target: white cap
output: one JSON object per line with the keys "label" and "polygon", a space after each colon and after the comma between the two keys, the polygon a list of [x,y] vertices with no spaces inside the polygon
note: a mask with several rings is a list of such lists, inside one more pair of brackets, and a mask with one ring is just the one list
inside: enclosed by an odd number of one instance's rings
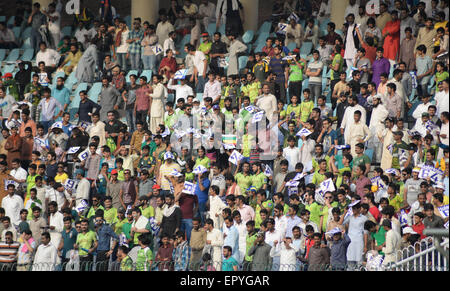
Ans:
{"label": "white cap", "polygon": [[403,234],[417,234],[417,232],[416,232],[411,228],[413,227],[408,227],[410,226],[403,228]]}

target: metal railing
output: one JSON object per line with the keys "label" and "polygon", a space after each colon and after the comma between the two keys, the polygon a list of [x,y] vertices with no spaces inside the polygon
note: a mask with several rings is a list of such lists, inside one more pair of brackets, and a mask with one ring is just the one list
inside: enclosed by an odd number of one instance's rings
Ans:
{"label": "metal railing", "polygon": [[[438,241],[434,238],[428,237],[404,249],[397,252],[397,262],[394,263],[386,267],[386,270],[393,271],[449,271],[448,257],[447,257],[438,250],[441,248],[448,254],[449,250],[449,242],[447,238],[445,241]],[[437,247],[435,243],[438,243]]]}
{"label": "metal railing", "polygon": [[[123,271],[120,262],[90,262],[64,263],[56,264],[46,263],[30,264],[25,266],[14,263],[5,264],[7,263],[0,264],[0,272],[11,271],[86,271],[90,272],[95,271]],[[238,265],[238,271],[313,271],[345,271],[349,270],[360,271],[366,271],[365,267],[361,265],[357,266],[340,266],[322,265],[292,264],[258,264],[247,262]],[[181,267],[173,260],[168,262],[154,262],[150,265],[145,265],[134,263],[126,264],[125,271],[222,271],[222,262],[196,263],[192,263],[187,267]],[[228,269],[232,269],[230,265]]]}

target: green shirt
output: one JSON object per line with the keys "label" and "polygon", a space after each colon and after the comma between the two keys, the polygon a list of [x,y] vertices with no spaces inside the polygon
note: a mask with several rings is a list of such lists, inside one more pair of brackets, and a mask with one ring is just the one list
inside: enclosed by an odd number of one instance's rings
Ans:
{"label": "green shirt", "polygon": [[210,59],[209,54],[207,54],[205,53],[211,50],[212,42],[208,42],[206,43],[201,43],[198,48],[198,51],[200,51],[204,53],[206,58],[208,61],[209,63]]}
{"label": "green shirt", "polygon": [[392,168],[399,169],[400,169],[400,149],[407,150],[408,150],[408,148],[407,144],[403,141],[400,142],[402,143],[396,144],[398,143],[394,143],[393,147],[393,151],[392,156],[393,156],[392,161]]}
{"label": "green shirt", "polygon": [[[290,70],[289,81],[292,82],[296,82],[303,81],[303,69],[300,69],[297,64],[294,64],[290,65]],[[300,62],[300,63],[303,67],[305,66],[304,62]]]}
{"label": "green shirt", "polygon": [[84,249],[88,250],[93,247],[94,242],[98,241],[97,240],[96,234],[95,232],[90,230],[91,231],[89,231],[85,233],[78,233],[76,243],[78,246],[79,254],[80,256],[84,256],[88,255],[88,251],[82,250]]}
{"label": "green shirt", "polygon": [[258,190],[265,184],[267,184],[268,178],[267,180],[267,176],[263,173],[262,172],[257,175],[253,175],[251,176],[252,180],[252,186],[256,187],[257,191]]}
{"label": "green shirt", "polygon": [[35,187],[35,180],[38,175],[37,174],[33,176],[29,175],[28,175],[26,180],[27,188],[27,196],[25,197],[29,198],[30,194],[30,190]]}
{"label": "green shirt", "polygon": [[[125,235],[127,239],[127,240],[131,239],[131,234],[130,236],[131,228],[132,224],[127,221],[122,227],[122,231]],[[133,241],[130,241],[129,246],[130,250],[134,245]]]}
{"label": "green shirt", "polygon": [[[329,213],[329,208],[325,205],[323,205],[321,211],[320,216],[323,216],[323,221],[322,230],[320,231],[326,232],[327,230],[327,224]],[[335,201],[331,203],[331,205],[333,208],[338,206],[338,203]],[[320,224],[317,226],[320,227]],[[320,223],[320,218],[319,221]]]}
{"label": "green shirt", "polygon": [[[435,78],[436,84],[437,84],[442,81],[443,81],[448,78],[449,78],[449,73],[445,71],[441,72],[443,73],[437,72],[436,71]],[[439,92],[439,89],[437,85],[436,87],[436,91]]]}
{"label": "green shirt", "polygon": [[255,207],[255,228],[260,228],[262,221],[260,214],[260,212],[262,209],[263,208],[268,209],[270,215],[270,213],[272,213],[274,205],[272,200],[267,200],[263,202],[262,203],[262,208],[261,206],[257,204]]}
{"label": "green shirt", "polygon": [[322,183],[325,179],[326,178],[324,174],[320,174],[319,171],[315,171],[317,172],[314,172],[311,183],[315,184],[317,186],[321,184],[319,183]]}
{"label": "green shirt", "polygon": [[370,158],[367,155],[363,154],[362,156],[358,156],[354,157],[352,161],[353,163],[353,169],[354,169],[358,166],[364,164],[362,165],[368,164],[372,163],[371,162]]}
{"label": "green shirt", "polygon": [[147,218],[148,219],[155,216],[155,212],[153,207],[150,205],[148,205],[144,210],[141,206],[140,208],[143,216]]}
{"label": "green shirt", "polygon": [[335,80],[339,79],[339,75],[343,68],[344,63],[343,60],[342,56],[339,53],[335,55],[332,62],[332,67],[336,66],[336,64],[339,64],[339,67],[337,71],[332,70],[330,78],[331,80]]}
{"label": "green shirt", "polygon": [[124,224],[128,222],[127,218],[122,219],[124,220],[119,221],[118,217],[117,220],[117,221],[114,226],[114,230],[117,235],[119,235],[123,232],[123,228],[122,230]]}
{"label": "green shirt", "polygon": [[100,205],[96,208],[98,209],[94,209],[93,205],[89,210],[88,214],[87,214],[86,218],[89,219],[95,215],[96,211],[100,209],[104,211],[105,210],[103,206]]}
{"label": "green shirt", "polygon": [[300,108],[301,120],[302,122],[306,122],[308,120],[313,108],[314,108],[314,102],[311,100],[307,101],[305,101],[300,104]]}
{"label": "green shirt", "polygon": [[[371,238],[376,241],[376,246],[379,246],[386,242],[385,241],[386,232],[382,226],[380,226],[377,232],[373,233],[371,233]],[[381,251],[378,252],[382,255],[384,255],[385,254]]]}
{"label": "green shirt", "polygon": [[202,158],[198,157],[196,160],[196,162],[194,168],[198,167],[200,165],[204,166],[205,168],[209,169],[210,167],[211,160],[206,156],[205,156]]}
{"label": "green shirt", "polygon": [[123,271],[132,271],[133,269],[133,263],[132,259],[128,256],[127,256],[121,261],[120,266],[120,270]]}
{"label": "green shirt", "polygon": [[317,226],[320,226],[320,220],[321,210],[321,206],[316,202],[314,202],[310,205],[306,205],[305,208],[306,209],[310,211],[310,220],[317,224]]}
{"label": "green shirt", "polygon": [[246,239],[246,248],[245,257],[245,261],[250,262],[253,260],[253,256],[248,256],[248,253],[250,249],[253,245],[257,238],[257,232],[254,232],[254,234],[250,236],[251,235],[247,234]]}
{"label": "green shirt", "polygon": [[[294,106],[293,104],[289,104],[287,107],[285,114],[287,114],[284,116],[288,116],[292,119],[298,119],[296,118],[300,117],[300,111],[301,107],[300,104],[298,104]],[[296,115],[292,116],[291,117],[292,112]]]}
{"label": "green shirt", "polygon": [[242,195],[246,196],[246,191],[252,184],[252,176],[250,175],[244,176],[244,174],[242,173],[238,173],[237,175],[236,173],[235,179],[237,184],[240,188],[241,192]]}
{"label": "green shirt", "polygon": [[104,218],[107,224],[112,225],[117,222],[118,222],[117,213],[117,209],[113,207],[107,210],[105,208],[104,213]]}
{"label": "green shirt", "polygon": [[137,253],[136,264],[136,271],[149,271],[151,267],[150,263],[153,259],[153,254],[152,250],[148,247],[144,248],[140,248]]}

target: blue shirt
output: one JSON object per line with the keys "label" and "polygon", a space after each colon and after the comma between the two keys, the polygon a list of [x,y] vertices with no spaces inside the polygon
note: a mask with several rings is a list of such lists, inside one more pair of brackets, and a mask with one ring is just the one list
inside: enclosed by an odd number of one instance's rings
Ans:
{"label": "blue shirt", "polygon": [[223,260],[222,265],[222,271],[234,271],[233,267],[238,265],[238,263],[232,256],[227,259]]}
{"label": "blue shirt", "polygon": [[226,237],[225,236],[224,242],[224,246],[230,246],[232,249],[232,255],[231,257],[235,259],[237,261],[239,261],[239,254],[240,256],[239,249],[239,233],[236,227],[234,225],[230,227]]}
{"label": "blue shirt", "polygon": [[109,251],[110,249],[110,239],[112,238],[117,241],[120,240],[118,236],[109,225],[107,225],[103,224],[100,228],[97,229],[96,234],[97,232],[98,244],[97,251]]}
{"label": "blue shirt", "polygon": [[[64,86],[62,90],[59,90],[56,88],[53,89],[51,94],[63,107],[63,109],[66,104],[70,104],[70,91],[65,87]],[[59,114],[60,111],[58,107],[55,112],[55,116]],[[59,121],[62,118],[58,118]]]}
{"label": "blue shirt", "polygon": [[198,198],[199,203],[206,203],[208,199],[208,193],[211,182],[210,181],[207,177],[203,181],[203,187],[205,187],[205,191],[201,191],[199,186],[198,177],[197,179],[197,183],[195,189],[195,194]]}
{"label": "blue shirt", "polygon": [[[336,131],[337,130],[331,130],[331,132],[326,132],[323,137],[322,143],[324,148],[324,152],[327,153],[331,147],[336,142],[334,141],[338,139],[338,135]],[[334,154],[334,152],[331,153]]]}
{"label": "blue shirt", "polygon": [[285,83],[285,76],[284,71],[285,73],[285,68],[287,65],[286,61],[283,61],[281,57],[278,60],[276,57],[272,57],[269,64],[269,69],[276,74],[276,83]]}
{"label": "blue shirt", "polygon": [[66,232],[66,229],[63,230],[61,234],[62,234],[62,238],[64,243],[63,245],[62,252],[62,257],[65,258],[68,251],[72,250],[74,245],[76,242],[78,233],[75,228],[70,228],[72,229],[68,232]]}

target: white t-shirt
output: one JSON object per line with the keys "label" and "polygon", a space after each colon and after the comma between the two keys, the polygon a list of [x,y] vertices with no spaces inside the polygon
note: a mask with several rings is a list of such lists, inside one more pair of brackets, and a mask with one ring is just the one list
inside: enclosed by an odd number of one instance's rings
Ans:
{"label": "white t-shirt", "polygon": [[27,171],[20,167],[17,169],[11,170],[10,173],[11,176],[18,180],[26,180],[27,178]]}
{"label": "white t-shirt", "polygon": [[120,46],[117,47],[116,52],[117,53],[127,53],[128,51],[129,44],[126,42],[128,38],[129,30],[127,30],[123,32],[122,31],[121,40]]}
{"label": "white t-shirt", "polygon": [[199,51],[196,51],[194,57],[194,65],[197,69],[198,72],[198,76],[202,76],[203,74],[208,72],[208,68],[206,68],[206,72],[204,72],[204,60],[206,60],[206,57],[203,52]]}

